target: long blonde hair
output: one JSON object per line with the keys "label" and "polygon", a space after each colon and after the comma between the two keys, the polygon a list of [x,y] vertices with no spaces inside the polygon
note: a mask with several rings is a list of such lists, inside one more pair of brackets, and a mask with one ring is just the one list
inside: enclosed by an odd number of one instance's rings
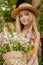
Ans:
{"label": "long blonde hair", "polygon": [[[37,28],[36,23],[36,17],[33,13],[29,11],[29,15],[30,19],[29,17],[30,20],[28,20],[32,22],[30,28],[29,32],[30,31],[31,33],[33,29],[36,33]],[[17,14],[16,19],[16,32],[21,33],[21,24],[19,18],[19,14]]]}

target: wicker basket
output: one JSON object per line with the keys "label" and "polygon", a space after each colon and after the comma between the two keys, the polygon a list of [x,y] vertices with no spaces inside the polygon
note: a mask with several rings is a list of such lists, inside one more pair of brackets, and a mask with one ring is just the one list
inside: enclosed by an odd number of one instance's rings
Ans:
{"label": "wicker basket", "polygon": [[27,59],[26,54],[22,51],[11,51],[7,53],[2,55],[4,60],[5,61],[3,65],[27,65]]}

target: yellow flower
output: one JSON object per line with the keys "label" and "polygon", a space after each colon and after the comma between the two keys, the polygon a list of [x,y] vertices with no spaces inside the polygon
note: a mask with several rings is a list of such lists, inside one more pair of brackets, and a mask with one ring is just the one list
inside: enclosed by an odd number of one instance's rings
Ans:
{"label": "yellow flower", "polygon": [[28,51],[30,55],[33,55],[36,51],[33,49],[32,49]]}
{"label": "yellow flower", "polygon": [[18,34],[18,37],[20,37],[20,34]]}
{"label": "yellow flower", "polygon": [[30,41],[27,37],[26,40],[27,41],[29,42]]}
{"label": "yellow flower", "polygon": [[15,27],[13,23],[10,23],[9,25],[9,29],[12,31],[16,30],[15,29]]}

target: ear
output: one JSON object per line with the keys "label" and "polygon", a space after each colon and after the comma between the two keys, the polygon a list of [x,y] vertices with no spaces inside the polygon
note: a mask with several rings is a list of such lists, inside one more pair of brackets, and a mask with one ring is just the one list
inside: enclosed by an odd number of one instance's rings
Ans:
{"label": "ear", "polygon": [[32,0],[32,5],[37,8],[39,5],[41,0]]}

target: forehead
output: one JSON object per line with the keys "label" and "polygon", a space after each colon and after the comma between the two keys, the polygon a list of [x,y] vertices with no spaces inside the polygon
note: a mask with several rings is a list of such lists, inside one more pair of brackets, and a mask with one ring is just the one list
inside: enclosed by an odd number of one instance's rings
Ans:
{"label": "forehead", "polygon": [[22,10],[18,12],[20,13],[19,14],[25,13],[29,13],[29,11],[27,10]]}

